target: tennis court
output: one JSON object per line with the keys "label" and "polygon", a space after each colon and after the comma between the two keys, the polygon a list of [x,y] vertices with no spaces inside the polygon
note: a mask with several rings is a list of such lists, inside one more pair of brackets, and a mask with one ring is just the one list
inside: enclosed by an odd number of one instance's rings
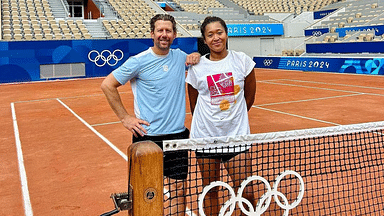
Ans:
{"label": "tennis court", "polygon": [[[91,79],[73,80],[0,85],[0,106],[2,111],[0,115],[2,122],[0,153],[2,157],[0,178],[1,206],[0,215],[97,215],[112,210],[113,206],[109,197],[111,193],[127,191],[126,149],[131,142],[131,135],[117,120],[100,89],[102,78]],[[384,121],[384,96],[383,89],[384,77],[333,73],[319,73],[273,70],[257,70],[257,90],[255,103],[249,114],[252,134],[261,133],[334,126],[369,122]],[[127,85],[120,88],[124,103],[133,110],[132,91]],[[186,125],[189,129],[192,116],[187,109]],[[116,215],[127,215],[125,211]]]}

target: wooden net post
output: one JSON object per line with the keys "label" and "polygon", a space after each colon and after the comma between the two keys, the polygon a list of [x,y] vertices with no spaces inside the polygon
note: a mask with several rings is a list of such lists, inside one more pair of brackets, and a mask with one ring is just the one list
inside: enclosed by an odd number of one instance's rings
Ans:
{"label": "wooden net post", "polygon": [[129,216],[142,216],[146,215],[157,216],[162,216],[164,211],[163,202],[163,152],[159,146],[150,141],[136,142],[129,146],[128,151],[128,188],[131,185],[133,191],[132,202],[132,208],[129,212]]}

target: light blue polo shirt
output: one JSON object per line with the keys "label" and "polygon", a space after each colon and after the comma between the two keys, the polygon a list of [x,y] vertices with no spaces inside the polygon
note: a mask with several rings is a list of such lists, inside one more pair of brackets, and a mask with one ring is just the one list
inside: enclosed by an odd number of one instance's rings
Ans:
{"label": "light blue polo shirt", "polygon": [[150,123],[150,126],[142,125],[147,131],[147,135],[153,136],[157,135],[172,134],[178,133],[185,130],[184,122],[185,120],[185,63],[187,54],[179,49],[171,49],[167,55],[163,56],[156,55],[151,48],[131,57],[117,69],[112,72],[117,81],[123,85],[130,80],[134,98],[134,109],[136,117],[145,120]]}

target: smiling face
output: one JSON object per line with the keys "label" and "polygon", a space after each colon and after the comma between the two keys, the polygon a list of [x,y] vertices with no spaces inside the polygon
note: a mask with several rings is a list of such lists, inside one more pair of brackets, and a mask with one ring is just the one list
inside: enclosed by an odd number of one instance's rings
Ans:
{"label": "smiling face", "polygon": [[171,45],[177,34],[174,30],[172,22],[167,20],[157,20],[154,24],[154,28],[151,32],[151,38],[153,39],[154,43],[153,51],[157,54],[162,55],[164,55],[168,53]]}
{"label": "smiling face", "polygon": [[205,44],[209,47],[211,55],[218,56],[226,56],[227,52],[227,48],[226,48],[228,37],[225,27],[218,21],[214,21],[205,25],[203,33],[204,39]]}

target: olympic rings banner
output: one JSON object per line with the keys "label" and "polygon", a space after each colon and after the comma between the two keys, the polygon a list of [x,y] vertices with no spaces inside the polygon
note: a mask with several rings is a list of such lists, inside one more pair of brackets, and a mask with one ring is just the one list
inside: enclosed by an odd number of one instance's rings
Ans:
{"label": "olympic rings banner", "polygon": [[256,63],[256,68],[260,68],[281,69],[289,70],[310,71],[327,72],[350,73],[361,74],[384,75],[384,58],[331,58],[309,57],[254,57],[253,59]]}
{"label": "olympic rings banner", "polygon": [[313,29],[305,30],[304,31],[305,36],[314,36],[318,37],[324,34],[329,32],[329,28],[321,28],[317,29]]}
{"label": "olympic rings banner", "polygon": [[[101,77],[107,75],[127,60],[130,56],[135,55],[147,49],[153,45],[152,39],[119,39],[85,40],[61,40],[39,41],[11,41],[7,42],[3,41],[0,42],[0,83],[37,81],[44,80],[40,78],[40,65],[60,64],[81,63],[85,64],[85,77]],[[197,38],[176,38],[171,48],[179,48],[187,53],[197,52]]]}

